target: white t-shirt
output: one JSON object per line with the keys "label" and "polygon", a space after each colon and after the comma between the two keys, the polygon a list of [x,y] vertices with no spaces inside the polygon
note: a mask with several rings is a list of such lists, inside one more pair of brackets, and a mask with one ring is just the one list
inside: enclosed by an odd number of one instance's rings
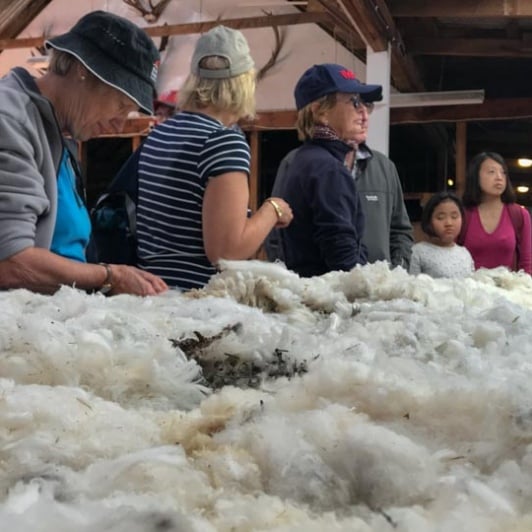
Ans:
{"label": "white t-shirt", "polygon": [[440,246],[427,242],[419,242],[413,246],[410,264],[409,273],[415,275],[424,273],[436,278],[446,277],[451,278],[458,278],[470,275],[474,269],[474,262],[469,252],[465,247],[455,244],[451,246]]}

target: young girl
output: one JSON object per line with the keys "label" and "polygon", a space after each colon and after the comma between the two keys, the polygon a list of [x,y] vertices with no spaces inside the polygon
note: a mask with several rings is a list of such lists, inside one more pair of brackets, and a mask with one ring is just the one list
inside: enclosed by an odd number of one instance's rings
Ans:
{"label": "young girl", "polygon": [[426,242],[419,242],[413,246],[409,272],[413,274],[425,273],[433,277],[451,277],[455,278],[467,276],[474,270],[473,260],[468,250],[464,247],[458,245],[454,242],[460,233],[464,212],[463,207],[458,197],[449,192],[441,192],[432,196],[425,206],[422,214],[421,225],[422,230],[430,239]]}

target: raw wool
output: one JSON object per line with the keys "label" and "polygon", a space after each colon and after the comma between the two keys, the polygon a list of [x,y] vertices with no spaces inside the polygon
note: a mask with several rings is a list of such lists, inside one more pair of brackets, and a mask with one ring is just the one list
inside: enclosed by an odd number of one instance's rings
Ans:
{"label": "raw wool", "polygon": [[313,322],[318,315],[314,312],[333,313],[347,318],[358,312],[360,301],[386,301],[407,299],[427,306],[447,309],[451,307],[461,308],[465,305],[488,307],[497,295],[528,307],[532,307],[532,277],[522,273],[516,274],[504,268],[492,270],[477,270],[471,277],[463,279],[434,279],[427,275],[411,276],[401,268],[390,269],[386,262],[379,262],[362,267],[357,266],[349,272],[330,272],[320,277],[302,278],[290,271],[281,263],[268,263],[261,261],[224,261],[219,264],[221,272],[211,278],[205,288],[190,292],[187,297],[198,298],[209,296],[230,297],[243,304],[254,306],[268,312],[285,313],[293,323]]}
{"label": "raw wool", "polygon": [[225,297],[230,296],[242,304],[254,306],[266,311],[286,313],[290,316],[291,320],[297,323],[306,321],[313,322],[315,317],[311,311],[316,310],[327,312],[346,310],[345,314],[350,316],[353,312],[352,306],[347,301],[344,294],[334,289],[334,277],[327,280],[325,276],[305,279],[290,271],[281,263],[268,263],[260,261],[220,261],[219,266],[222,272],[212,277],[204,289],[195,291],[190,296],[195,297],[201,297],[205,295],[214,295],[218,297]]}
{"label": "raw wool", "polygon": [[100,295],[89,296],[75,289],[64,287],[52,297],[32,296],[29,292],[21,291],[0,294],[0,301],[13,294],[17,305],[10,311],[6,326],[0,333],[0,342],[5,352],[0,361],[0,374],[12,378],[21,383],[29,383],[86,387],[105,398],[130,405],[157,404],[160,408],[171,407],[190,408],[202,399],[207,390],[196,383],[200,375],[198,366],[184,357],[168,340],[160,329],[164,308],[154,308],[150,301],[126,296],[107,298]]}
{"label": "raw wool", "polygon": [[[530,530],[532,481],[532,406],[530,348],[532,344],[530,280],[504,271],[479,272],[464,281],[436,280],[423,276],[413,277],[379,264],[305,280],[276,265],[229,263],[207,288],[190,296],[174,292],[151,298],[90,296],[66,287],[53,296],[37,296],[24,291],[0,292],[2,371],[0,391],[0,522],[11,530],[153,530],[230,531],[268,530],[453,531],[458,530],[515,531]],[[280,352],[295,361],[306,362],[309,372],[289,378],[263,378],[258,389],[228,387],[212,394],[196,381],[200,370],[173,341],[212,337],[200,355],[221,361],[225,355],[270,366]],[[283,302],[282,312],[272,312],[271,299]]]}
{"label": "raw wool", "polygon": [[21,479],[30,479],[34,476],[56,476],[55,468],[64,466],[74,469],[82,469],[99,460],[124,454],[158,444],[160,431],[156,419],[152,421],[141,412],[124,409],[116,403],[103,400],[79,388],[74,387],[30,385],[16,385],[11,381],[0,378],[0,432],[2,441],[0,491],[6,492],[10,485]]}
{"label": "raw wool", "polygon": [[11,492],[5,503],[0,509],[0,518],[3,529],[15,532],[21,531],[44,532],[98,532],[102,531],[125,532],[217,532],[207,520],[187,515],[175,510],[157,510],[158,502],[147,497],[130,496],[125,504],[117,498],[106,501],[103,505],[101,500],[95,501],[88,499],[77,501],[73,500],[59,501],[50,484],[34,483],[24,485],[18,484]]}
{"label": "raw wool", "polygon": [[[216,440],[244,447],[254,456],[260,468],[266,491],[285,499],[290,498],[321,511],[327,511],[362,503],[374,508],[378,508],[395,504],[403,505],[426,501],[430,495],[430,488],[435,484],[437,463],[425,450],[408,439],[369,422],[366,416],[357,415],[350,409],[336,405],[287,414],[284,410],[276,411],[268,405],[264,414],[244,427],[231,428],[216,436]],[[409,481],[410,476],[416,479],[415,483]]]}

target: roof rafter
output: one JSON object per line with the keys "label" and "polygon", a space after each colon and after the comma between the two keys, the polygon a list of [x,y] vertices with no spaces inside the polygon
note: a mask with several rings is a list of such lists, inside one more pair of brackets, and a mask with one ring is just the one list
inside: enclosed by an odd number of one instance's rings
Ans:
{"label": "roof rafter", "polygon": [[[0,0],[0,39],[13,39],[22,31],[26,28],[31,21],[52,1],[50,0]],[[2,49],[0,46],[0,53]]]}
{"label": "roof rafter", "polygon": [[333,4],[328,0],[317,0],[337,19],[348,20],[355,31],[359,33],[362,40],[375,51],[382,51],[387,49],[388,43],[391,43],[391,73],[394,86],[401,91],[419,91],[425,88],[418,70],[410,56],[406,55],[402,39],[384,0],[336,0]]}
{"label": "roof rafter", "polygon": [[[450,122],[463,121],[482,121],[503,120],[532,117],[532,98],[495,98],[486,100],[481,104],[448,106],[391,108],[390,123],[394,125],[400,124]],[[255,130],[286,129],[294,129],[298,113],[294,110],[279,110],[275,111],[260,112],[255,120],[245,123],[244,129]]]}
{"label": "roof rafter", "polygon": [[391,109],[390,123],[395,124],[468,121],[499,120],[518,118],[528,118],[532,117],[532,98],[495,98],[486,100],[481,104],[453,106],[425,107],[412,108],[399,108]]}
{"label": "roof rafter", "polygon": [[341,11],[337,4],[337,0],[310,0],[305,8],[298,8],[305,13],[316,12],[324,13],[328,15],[323,21],[318,23],[321,28],[328,33],[331,37],[339,42],[348,50],[360,59],[363,59],[365,55],[365,44],[357,32],[353,32],[353,27],[345,17]]}
{"label": "roof rafter", "polygon": [[532,57],[532,40],[522,39],[498,39],[476,38],[440,38],[436,39],[418,38],[408,40],[407,45],[409,53],[413,55],[467,56],[486,57]]}
{"label": "roof rafter", "polygon": [[532,2],[520,0],[447,0],[444,2],[421,0],[388,0],[391,13],[394,17],[417,17],[466,18],[517,17],[528,17],[532,16]]}
{"label": "roof rafter", "polygon": [[[228,19],[223,20],[223,25],[238,29],[247,29],[264,27],[313,23],[321,22],[329,18],[328,13],[313,12],[309,13],[300,13],[284,15],[267,15],[263,16]],[[202,33],[220,24],[220,20],[189,23],[170,25],[163,25],[143,28],[148,35],[156,37]],[[9,49],[41,46],[44,42],[45,38],[41,36],[33,38],[5,39],[0,39],[0,49]]]}

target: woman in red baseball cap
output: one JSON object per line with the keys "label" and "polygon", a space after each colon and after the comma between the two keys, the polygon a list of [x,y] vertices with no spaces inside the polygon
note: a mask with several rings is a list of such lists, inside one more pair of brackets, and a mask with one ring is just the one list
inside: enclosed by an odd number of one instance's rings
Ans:
{"label": "woman in red baseball cap", "polygon": [[312,66],[303,73],[296,85],[294,93],[298,113],[297,126],[299,138],[305,143],[298,150],[276,192],[292,206],[294,217],[293,224],[279,232],[284,260],[288,268],[303,276],[309,277],[335,270],[349,270],[358,264],[365,264],[367,260],[366,248],[362,241],[364,218],[360,200],[352,174],[347,167],[353,154],[354,140],[367,124],[367,115],[373,107],[373,102],[382,99],[382,87],[378,85],[368,85],[359,81],[351,70],[339,64],[322,64]]}

